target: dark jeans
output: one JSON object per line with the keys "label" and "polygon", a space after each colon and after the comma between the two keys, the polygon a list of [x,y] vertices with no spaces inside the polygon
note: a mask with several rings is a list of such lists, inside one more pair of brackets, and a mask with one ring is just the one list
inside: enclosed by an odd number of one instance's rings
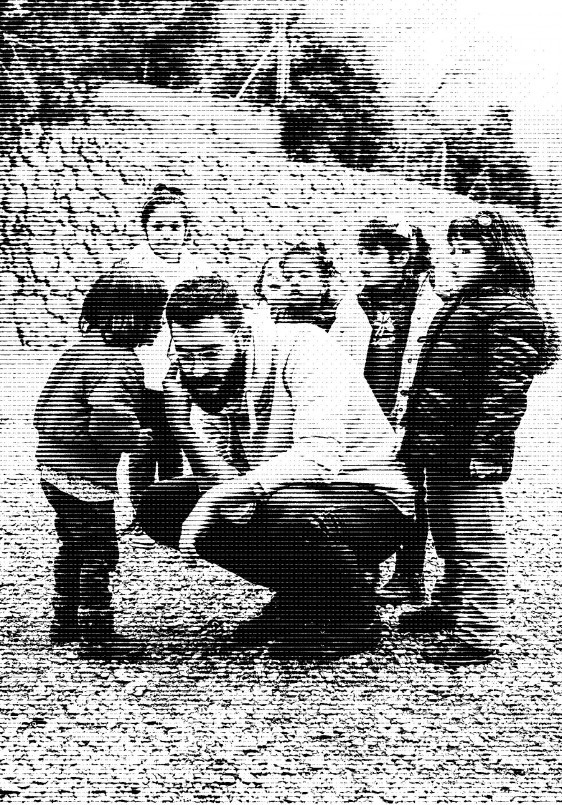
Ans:
{"label": "dark jeans", "polygon": [[131,489],[134,504],[138,501],[138,496],[154,482],[156,477],[156,468],[158,468],[158,479],[163,480],[173,478],[182,474],[183,469],[182,454],[166,418],[163,392],[150,389],[144,389],[142,407],[140,412],[139,419],[142,428],[148,428],[152,430],[153,442],[150,448],[140,454],[131,454],[129,468]]}
{"label": "dark jeans", "polygon": [[[116,569],[119,557],[118,542],[116,533],[113,501],[85,502],[63,492],[54,486],[42,481],[41,486],[48,501],[56,513],[55,526],[59,541],[59,551],[54,563],[54,591],[53,606],[56,620],[67,625],[71,619],[76,619],[82,611],[88,632],[89,612],[95,612],[96,627],[110,632],[113,627],[111,604],[110,573]],[[90,632],[94,627],[90,624]]]}
{"label": "dark jeans", "polygon": [[[411,519],[404,516],[385,497],[366,485],[335,483],[330,485],[303,485],[287,487],[259,502],[255,514],[248,523],[238,525],[222,518],[208,535],[197,539],[195,547],[201,557],[230,571],[251,582],[279,592],[288,592],[320,602],[324,611],[342,611],[353,602],[363,609],[366,600],[365,595],[371,588],[370,574],[378,574],[379,565],[396,551],[412,524]],[[178,547],[182,526],[201,494],[196,479],[182,478],[154,484],[144,495],[138,509],[140,526],[156,541],[171,547]]]}

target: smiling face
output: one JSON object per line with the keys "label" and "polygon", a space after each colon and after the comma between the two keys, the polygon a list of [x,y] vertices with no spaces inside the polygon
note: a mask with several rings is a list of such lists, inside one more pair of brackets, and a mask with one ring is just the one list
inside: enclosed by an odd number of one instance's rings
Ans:
{"label": "smiling face", "polygon": [[457,238],[453,238],[451,242],[451,271],[455,284],[458,289],[467,287],[482,281],[491,276],[492,271],[486,250],[480,241]]}
{"label": "smiling face", "polygon": [[363,290],[374,289],[385,292],[397,290],[402,282],[404,268],[409,258],[409,253],[405,251],[394,256],[390,254],[389,250],[382,246],[360,251],[359,268],[364,283]]}
{"label": "smiling face", "polygon": [[146,225],[146,233],[149,245],[154,253],[162,259],[171,262],[177,262],[187,233],[186,226],[183,215],[183,210],[179,205],[167,204],[156,208],[149,218]]}
{"label": "smiling face", "polygon": [[327,288],[326,282],[321,278],[317,264],[313,257],[303,254],[295,254],[285,259],[282,268],[282,276],[285,286],[284,300],[291,305],[302,305],[307,306],[319,304]]}

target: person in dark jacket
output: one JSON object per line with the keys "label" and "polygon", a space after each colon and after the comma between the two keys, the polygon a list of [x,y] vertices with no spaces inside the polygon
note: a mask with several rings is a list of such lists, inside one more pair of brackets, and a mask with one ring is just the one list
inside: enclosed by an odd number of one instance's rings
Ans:
{"label": "person in dark jacket", "polygon": [[553,362],[556,338],[545,314],[540,314],[534,294],[533,262],[522,227],[491,210],[474,217],[452,221],[448,233],[456,291],[434,317],[421,353],[402,425],[406,428],[399,456],[425,473],[429,523],[438,556],[444,560],[445,569],[430,606],[401,616],[401,629],[414,632],[454,630],[451,639],[425,654],[428,661],[455,666],[489,661],[497,651],[506,592],[506,543],[503,527],[504,506],[501,485],[510,475],[514,451],[515,434],[526,408],[527,394],[533,377]]}
{"label": "person in dark jacket", "polygon": [[128,652],[127,640],[115,632],[109,580],[118,563],[118,547],[113,506],[117,491],[117,468],[122,453],[133,453],[149,446],[151,442],[150,430],[142,428],[140,420],[144,387],[142,365],[133,350],[140,345],[151,343],[158,334],[167,297],[166,285],[157,276],[139,269],[135,273],[112,271],[101,275],[85,297],[80,320],[81,339],[64,353],[52,371],[37,403],[33,423],[39,435],[37,454],[43,492],[56,514],[55,526],[59,539],[59,550],[54,565],[55,588],[53,602],[54,615],[50,633],[52,643],[58,645],[81,641],[89,651]]}

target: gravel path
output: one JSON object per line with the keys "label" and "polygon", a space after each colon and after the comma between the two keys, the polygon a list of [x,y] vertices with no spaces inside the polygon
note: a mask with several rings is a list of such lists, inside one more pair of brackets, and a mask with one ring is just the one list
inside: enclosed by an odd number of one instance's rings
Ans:
{"label": "gravel path", "polygon": [[[0,390],[0,408],[7,418],[0,431],[2,469],[0,529],[4,541],[0,567],[0,798],[46,803],[64,802],[359,803],[562,803],[560,724],[562,713],[562,655],[560,649],[560,516],[562,508],[560,369],[535,383],[528,414],[521,429],[514,477],[508,486],[512,543],[511,606],[502,658],[488,667],[450,672],[424,664],[418,656],[424,640],[393,634],[380,650],[328,664],[273,660],[264,650],[234,651],[221,646],[220,635],[233,623],[257,610],[267,594],[207,565],[188,570],[172,552],[162,549],[140,554],[124,543],[116,599],[120,629],[148,640],[151,649],[142,664],[123,665],[77,660],[71,652],[51,649],[47,641],[52,560],[55,549],[52,518],[33,477],[33,434],[29,421],[30,405],[52,357],[21,353],[4,357],[7,380]],[[389,608],[384,615],[393,624],[397,613]]]}

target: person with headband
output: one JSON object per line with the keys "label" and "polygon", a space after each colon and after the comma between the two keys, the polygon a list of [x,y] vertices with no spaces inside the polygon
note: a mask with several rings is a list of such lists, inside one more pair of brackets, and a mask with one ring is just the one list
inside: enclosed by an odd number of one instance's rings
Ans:
{"label": "person with headband", "polygon": [[[208,268],[202,260],[194,255],[187,245],[192,229],[192,216],[186,205],[184,193],[180,189],[162,184],[157,184],[142,208],[140,218],[145,237],[144,241],[122,256],[118,264],[131,270],[142,268],[152,271],[164,281],[169,293],[182,281],[209,272]],[[138,456],[131,456],[129,462],[130,495],[134,507],[142,490],[148,487],[158,476],[161,480],[183,474],[183,462],[181,452],[167,423],[164,407],[163,382],[170,364],[168,355],[171,339],[169,328],[165,324],[154,343],[138,347],[137,353],[144,370],[145,390],[143,410],[143,426],[151,429],[153,436],[152,450]],[[131,539],[133,546],[141,548],[153,548],[155,544],[133,526],[131,530]]]}
{"label": "person with headband", "polygon": [[497,655],[506,602],[507,556],[502,485],[511,475],[516,431],[526,410],[527,396],[533,377],[549,368],[559,355],[559,334],[534,292],[533,260],[522,225],[488,209],[475,216],[452,220],[446,236],[451,250],[451,270],[456,290],[437,313],[424,341],[402,421],[404,432],[399,457],[425,474],[429,523],[437,554],[444,562],[444,574],[434,592],[431,605],[399,617],[402,631],[417,633],[449,631],[453,636],[424,653],[428,661],[453,667],[487,662]]}

